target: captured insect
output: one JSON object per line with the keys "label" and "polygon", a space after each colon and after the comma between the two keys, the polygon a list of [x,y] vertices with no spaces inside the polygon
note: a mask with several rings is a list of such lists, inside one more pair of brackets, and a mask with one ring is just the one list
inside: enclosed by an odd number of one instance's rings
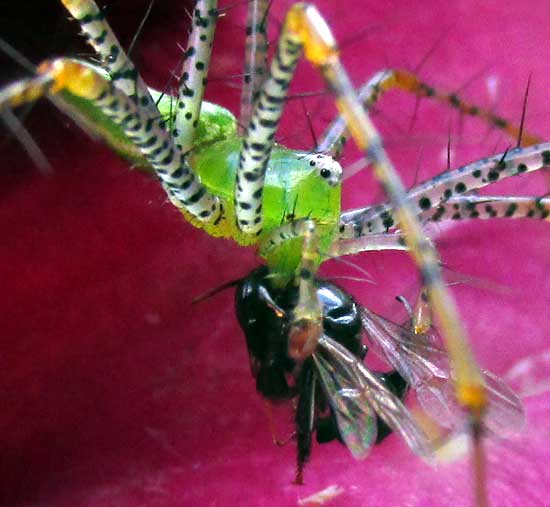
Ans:
{"label": "captured insect", "polygon": [[[195,316],[192,317],[187,320],[189,321],[191,326],[198,325],[193,323],[197,320],[195,320]],[[148,316],[148,318],[151,322],[155,322],[155,314]],[[172,305],[172,307],[177,306],[175,302],[169,302],[169,306]],[[362,76],[363,79],[367,77],[368,77],[369,73],[364,73]],[[105,253],[106,255],[102,256],[103,258],[107,257],[107,250]],[[151,435],[155,435],[155,431],[151,431]],[[218,442],[219,446],[223,445],[219,440]],[[221,248],[223,247],[214,247],[214,249]],[[217,315],[217,319],[219,319],[220,315]],[[204,259],[201,259],[203,263],[204,263]],[[233,354],[233,350],[229,353]],[[490,150],[486,153],[490,153],[491,151]],[[77,188],[75,184],[74,188]],[[227,248],[225,245],[223,248]],[[204,328],[202,328],[202,331],[204,331]],[[196,347],[199,345],[193,345]],[[155,440],[156,443],[159,440]],[[199,334],[196,335],[199,336]]]}
{"label": "captured insect", "polygon": [[392,428],[400,431],[410,447],[417,453],[426,457],[431,454],[430,443],[400,400],[406,393],[407,383],[397,371],[378,373],[370,372],[361,364],[368,350],[362,342],[361,310],[350,296],[333,284],[316,279],[316,293],[323,307],[323,331],[316,350],[302,362],[289,354],[289,331],[292,325],[292,312],[298,302],[298,289],[292,285],[279,289],[271,285],[268,269],[260,268],[241,281],[237,289],[236,302],[237,316],[246,336],[252,372],[259,392],[271,402],[296,399],[295,419],[297,448],[296,483],[303,484],[304,467],[311,454],[313,433],[319,442],[328,442],[335,439],[343,440],[354,456],[360,459],[366,457],[372,445],[387,436]]}
{"label": "captured insect", "polygon": [[[259,392],[271,402],[295,399],[295,436],[297,448],[296,483],[303,484],[304,466],[311,454],[313,435],[322,444],[339,438],[357,459],[365,459],[373,444],[381,442],[392,430],[399,432],[412,451],[427,459],[432,459],[438,445],[424,434],[402,402],[409,388],[413,390],[425,413],[443,428],[455,433],[467,431],[467,424],[454,395],[448,357],[439,337],[433,328],[427,296],[423,291],[414,312],[404,299],[411,318],[407,327],[400,326],[357,304],[351,296],[337,286],[321,279],[315,279],[317,295],[323,307],[323,332],[315,352],[301,361],[292,356],[291,317],[298,300],[298,289],[293,285],[280,289],[272,284],[266,267],[256,270],[239,282],[236,295],[236,308],[240,324],[246,336],[251,368]],[[500,437],[516,434],[523,428],[524,416],[522,402],[504,382],[492,373],[484,371],[483,375],[489,398],[488,410],[484,420],[484,433]],[[370,348],[394,370],[382,372],[372,372],[362,364]],[[363,342],[363,331],[368,345]]]}

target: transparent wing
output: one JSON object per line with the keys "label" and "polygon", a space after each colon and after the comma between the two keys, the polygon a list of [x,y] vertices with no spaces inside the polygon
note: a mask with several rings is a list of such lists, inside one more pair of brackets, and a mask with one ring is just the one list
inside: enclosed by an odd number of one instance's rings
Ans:
{"label": "transparent wing", "polygon": [[394,431],[401,435],[411,450],[422,457],[429,458],[432,454],[432,449],[428,438],[416,423],[411,414],[399,399],[384,386],[382,382],[371,372],[347,349],[333,340],[324,335],[320,338],[318,350],[313,356],[324,392],[335,414],[342,437],[350,450],[357,458],[366,456],[376,437],[376,421],[373,415],[373,411]]}
{"label": "transparent wing", "polygon": [[[414,390],[423,410],[442,426],[452,429],[459,429],[465,426],[464,414],[456,400],[452,374],[450,370],[448,357],[438,334],[433,327],[428,334],[418,335],[362,307],[361,317],[370,347],[380,357],[398,371]],[[483,371],[484,378],[489,400],[487,413],[484,418],[485,428],[491,433],[503,437],[519,431],[524,424],[525,416],[522,402],[502,380],[491,372]]]}
{"label": "transparent wing", "polygon": [[382,359],[396,369],[412,388],[416,389],[432,378],[449,379],[449,372],[448,357],[434,334],[416,335],[409,330],[386,319],[365,308],[361,308],[361,319],[363,327],[366,332],[370,348]]}
{"label": "transparent wing", "polygon": [[334,413],[340,434],[345,444],[356,459],[362,459],[366,458],[377,437],[377,425],[376,418],[364,391],[358,388],[347,368],[338,360],[326,359],[321,353],[315,353],[313,357],[324,393]]}
{"label": "transparent wing", "polygon": [[506,437],[519,432],[525,424],[525,413],[522,401],[502,379],[491,372],[483,370],[484,379],[488,394],[489,402],[487,413],[485,417],[485,426],[488,431],[500,437]]}

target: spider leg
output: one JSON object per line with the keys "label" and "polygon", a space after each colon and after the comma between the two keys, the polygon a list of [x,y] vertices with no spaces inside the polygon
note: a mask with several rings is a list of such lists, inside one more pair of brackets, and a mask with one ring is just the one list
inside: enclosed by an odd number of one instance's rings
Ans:
{"label": "spider leg", "polygon": [[276,52],[271,63],[269,76],[264,83],[254,105],[252,116],[247,128],[240,153],[235,185],[235,202],[237,222],[238,227],[245,233],[259,235],[262,230],[263,221],[262,216],[262,201],[265,176],[274,142],[274,137],[278,127],[283,110],[283,106],[292,77],[301,54],[301,45],[290,39],[284,27],[278,43]]}
{"label": "spider leg", "polygon": [[94,49],[100,58],[103,66],[109,74],[114,86],[136,101],[147,115],[154,118],[159,118],[160,114],[152,98],[146,85],[134,65],[128,57],[105,18],[103,13],[93,0],[62,0],[63,4],[74,19],[78,21],[87,41]]}
{"label": "spider leg", "polygon": [[244,73],[243,84],[241,94],[241,99],[239,119],[239,127],[238,134],[243,135],[249,123],[252,113],[252,108],[261,87],[268,73],[267,58],[268,43],[267,24],[267,16],[270,4],[269,0],[254,0],[248,2],[246,30],[246,43]]}
{"label": "spider leg", "polygon": [[[238,219],[253,232],[261,230],[261,195],[263,188],[263,180],[275,131],[280,117],[282,102],[302,48],[307,59],[321,71],[331,90],[336,96],[337,104],[358,146],[373,163],[375,172],[389,196],[395,212],[396,220],[404,234],[409,251],[420,267],[425,284],[428,288],[433,309],[441,322],[449,353],[454,365],[457,382],[457,394],[460,402],[468,408],[475,423],[481,420],[485,404],[485,394],[480,372],[471,352],[454,303],[441,277],[438,255],[431,244],[425,237],[416,218],[416,211],[407,199],[406,191],[382,148],[380,138],[365,112],[339,60],[335,42],[326,23],[313,7],[305,4],[296,4],[287,14],[280,39],[277,54],[272,64],[271,74],[262,91],[245,140],[237,180],[236,198]],[[292,226],[294,234],[299,234],[300,223]],[[245,190],[241,185],[242,181],[252,182]],[[243,206],[248,213],[239,214]]]}
{"label": "spider leg", "polygon": [[[344,117],[357,146],[372,163],[376,175],[389,197],[395,212],[396,222],[405,235],[406,243],[413,258],[420,268],[424,284],[427,288],[430,302],[440,324],[456,378],[456,390],[459,403],[466,408],[470,416],[474,446],[475,467],[482,470],[484,461],[479,430],[482,424],[487,398],[482,376],[470,348],[453,299],[443,281],[437,253],[425,236],[416,217],[417,213],[409,201],[404,187],[382,147],[381,139],[368,117],[339,59],[335,41],[325,21],[313,6],[306,4],[296,4],[288,13],[284,24],[282,38],[288,38],[293,54],[302,44],[307,59],[320,70],[331,91],[335,96],[338,109]],[[478,496],[478,505],[485,505],[484,485],[482,480],[476,489]],[[478,477],[484,477],[480,471]]]}
{"label": "spider leg", "polygon": [[[455,93],[447,93],[436,89],[421,80],[413,73],[400,69],[386,69],[378,72],[358,89],[358,97],[368,112],[386,92],[395,89],[410,93],[420,98],[428,98],[447,105],[466,115],[480,118],[490,125],[505,132],[515,139],[519,138],[521,133],[522,145],[527,146],[542,142],[539,137],[522,131],[522,129],[490,111],[464,101]],[[316,150],[320,152],[329,152],[339,148],[345,142],[346,132],[346,123],[343,116],[339,116],[328,127],[322,137]]]}
{"label": "spider leg", "polygon": [[179,89],[175,107],[176,111],[173,134],[179,149],[186,155],[193,148],[194,140],[204,94],[207,73],[210,65],[210,58],[217,17],[217,0],[198,0],[194,8],[191,32],[185,53],[185,59],[179,85]]}
{"label": "spider leg", "polygon": [[298,287],[298,302],[292,313],[292,318],[289,329],[288,355],[294,359],[301,360],[310,356],[315,350],[323,330],[322,315],[322,307],[317,295],[315,283],[315,274],[320,262],[320,257],[318,245],[318,237],[315,230],[315,223],[311,220],[305,220],[303,227],[303,238],[301,259],[294,282]]}
{"label": "spider leg", "polygon": [[187,211],[199,220],[205,222],[218,220],[222,211],[218,198],[208,193],[189,165],[185,157],[177,147],[170,135],[157,120],[151,118],[129,97],[91,67],[73,60],[60,58],[52,61],[47,61],[40,65],[37,77],[21,81],[7,87],[0,91],[0,107],[16,107],[24,103],[35,100],[41,96],[67,93],[89,101],[114,123],[118,125],[155,170],[156,174],[168,190],[175,205]]}
{"label": "spider leg", "polygon": [[[445,172],[436,176],[413,188],[407,194],[407,198],[415,214],[428,213],[433,209],[440,209],[441,205],[453,198],[462,196],[466,193],[506,178],[545,168],[550,166],[550,142],[523,148],[514,148],[502,154],[477,161],[454,170]],[[341,214],[340,221],[340,239],[347,239],[358,238],[365,235],[386,231],[395,224],[395,210],[390,202],[383,205],[348,211]]]}
{"label": "spider leg", "polygon": [[[437,205],[419,213],[418,217],[421,224],[472,219],[517,218],[531,218],[543,220],[549,220],[550,214],[550,198],[546,197],[518,196],[492,196],[462,195],[453,197]],[[341,237],[332,243],[327,253],[327,257],[339,257],[369,251],[392,250],[407,250],[404,237],[400,232],[374,232],[360,235],[356,237]],[[380,215],[378,207],[365,208],[366,213],[370,212],[374,215]],[[361,223],[356,221],[356,231],[361,227]],[[286,238],[290,235],[291,231],[285,230]]]}
{"label": "spider leg", "polygon": [[[194,11],[193,27],[188,46],[172,132],[165,131],[165,123],[145,84],[124,52],[96,4],[90,0],[64,0],[65,5],[73,17],[78,20],[91,45],[95,48],[104,63],[110,79],[100,73],[90,65],[70,59],[60,59],[44,62],[38,69],[38,76],[15,83],[0,90],[0,108],[16,107],[46,95],[55,103],[93,134],[103,138],[118,152],[134,160],[140,156],[153,168],[174,205],[189,214],[198,226],[202,223],[213,223],[215,227],[223,212],[219,199],[208,192],[186,159],[187,152],[191,149],[203,95],[217,13],[215,0],[199,0]],[[99,121],[86,111],[90,108],[98,112],[104,118]]]}
{"label": "spider leg", "polygon": [[511,196],[490,196],[464,195],[453,197],[433,208],[422,212],[419,216],[421,222],[439,222],[447,220],[478,219],[509,218],[532,218],[544,220],[549,220],[550,214],[550,198],[546,197]]}

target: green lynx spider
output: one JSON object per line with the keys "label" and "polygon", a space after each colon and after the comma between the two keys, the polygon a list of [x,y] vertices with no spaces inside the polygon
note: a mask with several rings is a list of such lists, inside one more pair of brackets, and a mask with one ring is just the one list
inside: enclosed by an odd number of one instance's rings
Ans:
{"label": "green lynx spider", "polygon": [[[458,219],[468,215],[482,218],[528,216],[547,218],[549,207],[548,199],[486,197],[480,198],[466,193],[498,179],[550,165],[549,144],[509,152],[444,174],[425,183],[406,193],[394,172],[377,135],[339,63],[336,49],[328,28],[314,7],[298,4],[290,10],[271,69],[248,120],[246,114],[241,123],[249,125],[245,140],[235,137],[235,122],[226,110],[202,103],[202,97],[216,15],[215,2],[199,2],[194,13],[194,22],[174,115],[165,120],[173,104],[170,98],[161,99],[158,110],[149,92],[93,2],[64,2],[81,26],[106,66],[110,82],[97,69],[65,58],[41,64],[37,77],[13,84],[0,92],[2,107],[14,107],[46,94],[108,141],[115,150],[154,169],[175,206],[195,225],[215,236],[230,237],[242,244],[256,244],[272,269],[283,281],[293,277],[298,267],[304,300],[296,319],[297,327],[310,328],[314,338],[319,312],[315,300],[310,302],[308,276],[325,257],[383,248],[404,248],[403,239],[419,265],[455,367],[459,400],[472,411],[474,422],[482,418],[484,403],[482,382],[450,298],[441,279],[437,255],[419,227],[417,214],[424,220]],[[291,152],[273,144],[287,88],[303,46],[307,59],[321,69],[357,144],[364,151],[390,197],[390,204],[340,214],[339,189],[341,168],[328,156]],[[460,101],[457,97],[440,95],[411,75],[400,71],[384,71],[370,80],[361,92],[363,104],[370,105],[387,89],[396,87],[448,102],[467,113],[485,117],[489,122],[514,134],[514,129],[502,120]],[[330,148],[343,129],[336,126],[320,145]],[[302,246],[301,237],[314,232],[320,246]],[[284,185],[298,174],[301,182],[291,189]],[[393,225],[398,225],[404,235],[386,233]],[[280,202],[281,187],[287,198]],[[327,252],[321,259],[318,252]]]}

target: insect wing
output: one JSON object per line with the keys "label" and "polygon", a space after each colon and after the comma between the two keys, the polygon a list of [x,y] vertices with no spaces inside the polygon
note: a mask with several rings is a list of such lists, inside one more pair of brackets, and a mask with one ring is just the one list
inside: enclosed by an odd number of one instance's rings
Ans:
{"label": "insect wing", "polygon": [[[347,446],[349,440],[354,446],[359,442],[359,448],[363,449],[361,454],[357,449],[349,448],[355,456],[367,453],[375,438],[375,429],[371,428],[373,410],[392,430],[401,434],[411,450],[420,456],[428,458],[433,453],[428,439],[416,423],[411,414],[399,399],[385,387],[377,377],[371,372],[347,349],[324,334],[319,341],[318,351],[313,356],[319,371],[322,386],[338,421],[339,428],[345,433],[350,432],[351,437],[342,434]],[[340,419],[345,423],[342,429],[340,426]]]}
{"label": "insect wing", "polygon": [[416,335],[410,331],[372,312],[366,308],[361,308],[361,319],[370,347],[380,358],[384,360],[397,370],[400,374],[413,389],[417,389],[433,378],[448,379],[449,375],[448,356],[439,344],[435,334]]}
{"label": "insect wing", "polygon": [[339,359],[326,352],[327,358],[320,353],[315,353],[313,357],[317,370],[322,388],[335,416],[340,434],[345,444],[356,459],[362,459],[366,458],[377,437],[377,424],[374,412],[370,405],[365,392],[358,387],[348,366]]}
{"label": "insect wing", "polygon": [[[483,418],[485,430],[494,435],[504,438],[520,432],[525,423],[525,413],[522,401],[502,379],[490,371],[482,370],[483,377],[488,399],[487,410]],[[416,388],[417,397],[423,409],[435,420],[444,427],[457,429],[465,426],[463,411],[456,399],[453,373],[449,371],[448,379],[438,378],[428,379]],[[434,348],[445,354],[440,336],[433,326],[426,335],[412,335],[414,339],[428,339]]]}
{"label": "insect wing", "polygon": [[450,380],[433,379],[432,380],[419,386],[414,390],[418,401],[424,412],[440,425],[445,428],[454,429],[463,425],[464,419],[464,415],[462,410],[456,399],[454,384]]}
{"label": "insect wing", "polygon": [[491,372],[483,370],[484,380],[488,395],[489,402],[487,412],[484,418],[484,422],[486,430],[500,437],[507,437],[517,433],[522,429],[525,423],[525,413],[522,401],[502,379]]}
{"label": "insect wing", "polygon": [[[418,400],[424,411],[442,426],[451,429],[459,429],[464,426],[464,414],[456,399],[452,373],[449,366],[448,357],[443,347],[440,336],[433,327],[426,334],[416,334],[362,307],[361,319],[371,347],[377,355],[394,367],[415,391]],[[491,433],[503,437],[517,433],[524,425],[525,417],[523,405],[521,401],[502,379],[484,369],[483,376],[488,396],[488,408],[484,418],[485,429]]]}

